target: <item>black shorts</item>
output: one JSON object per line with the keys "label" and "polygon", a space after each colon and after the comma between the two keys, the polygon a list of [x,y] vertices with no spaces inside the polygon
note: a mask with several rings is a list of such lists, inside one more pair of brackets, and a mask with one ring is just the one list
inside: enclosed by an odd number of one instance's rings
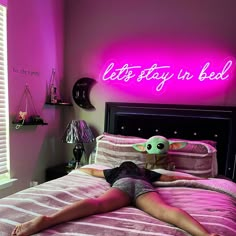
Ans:
{"label": "black shorts", "polygon": [[116,181],[112,186],[114,188],[120,189],[122,191],[126,193],[130,196],[132,200],[134,200],[139,196],[145,193],[150,192],[154,192],[156,191],[153,186],[149,183],[141,179],[137,179],[126,177],[127,178],[122,178]]}

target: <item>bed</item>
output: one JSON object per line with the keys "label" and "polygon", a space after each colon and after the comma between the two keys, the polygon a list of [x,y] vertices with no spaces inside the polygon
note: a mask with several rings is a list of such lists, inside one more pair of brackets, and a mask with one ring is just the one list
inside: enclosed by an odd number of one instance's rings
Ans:
{"label": "bed", "polygon": [[[188,212],[205,226],[209,230],[225,236],[236,236],[236,195],[235,172],[235,128],[236,110],[232,107],[216,107],[156,104],[120,103],[113,103],[107,102],[105,109],[104,133],[97,137],[96,151],[91,156],[88,166],[102,169],[117,165],[123,161],[129,159],[140,164],[145,164],[145,153],[139,153],[129,150],[132,143],[141,142],[154,135],[162,135],[170,139],[186,139],[192,146],[211,147],[208,153],[189,153],[191,149],[186,149],[186,153],[182,152],[183,160],[193,156],[197,158],[192,161],[198,161],[197,168],[204,166],[202,162],[206,159],[211,171],[184,169],[180,172],[178,168],[173,170],[153,169],[166,174],[197,175],[207,174],[209,178],[189,181],[181,180],[163,183],[158,181],[154,183],[159,193],[169,204],[180,207]],[[0,199],[0,236],[8,236],[15,225],[29,220],[41,214],[50,214],[75,201],[85,198],[98,196],[108,189],[109,185],[103,179],[90,176],[78,170],[73,170],[68,175],[19,192],[4,198]],[[164,236],[170,235],[183,236],[188,234],[182,230],[153,218],[134,207],[130,206],[111,212],[92,216],[58,225],[41,232],[35,235],[103,235],[108,236],[113,235],[117,236],[124,235],[157,235]],[[172,155],[177,157],[181,154],[177,152]]]}

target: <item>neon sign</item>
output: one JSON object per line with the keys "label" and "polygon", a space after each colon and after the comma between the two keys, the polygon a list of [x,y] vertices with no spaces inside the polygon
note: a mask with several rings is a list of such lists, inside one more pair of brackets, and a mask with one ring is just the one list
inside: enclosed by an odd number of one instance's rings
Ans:
{"label": "neon sign", "polygon": [[183,67],[175,72],[170,65],[158,65],[156,62],[149,67],[144,67],[140,65],[133,65],[125,64],[121,66],[117,66],[114,62],[110,63],[106,68],[102,76],[102,80],[107,81],[119,81],[128,82],[134,80],[139,83],[142,81],[149,81],[154,80],[159,82],[156,88],[157,93],[162,90],[167,81],[173,79],[182,80],[189,80],[196,79],[201,82],[208,80],[211,81],[223,81],[229,78],[233,64],[233,60],[228,60],[219,70],[213,69],[213,65],[209,62],[206,62],[196,75],[196,73],[192,73],[183,68]]}

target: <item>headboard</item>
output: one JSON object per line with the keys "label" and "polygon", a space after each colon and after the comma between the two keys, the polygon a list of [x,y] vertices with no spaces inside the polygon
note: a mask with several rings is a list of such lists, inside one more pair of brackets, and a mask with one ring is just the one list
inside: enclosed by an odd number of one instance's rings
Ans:
{"label": "headboard", "polygon": [[220,175],[223,175],[236,181],[236,107],[210,106],[181,105],[161,104],[122,103],[107,102],[105,108],[105,125],[104,131],[113,134],[127,135],[148,138],[154,135],[162,135],[168,138],[179,138],[193,140],[214,140],[217,144],[217,149],[218,171]]}

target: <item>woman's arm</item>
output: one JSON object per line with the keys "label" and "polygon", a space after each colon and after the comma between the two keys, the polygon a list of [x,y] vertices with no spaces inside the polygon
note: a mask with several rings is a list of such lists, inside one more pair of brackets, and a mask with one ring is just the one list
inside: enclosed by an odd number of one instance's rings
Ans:
{"label": "woman's arm", "polygon": [[100,177],[104,178],[104,174],[103,170],[96,169],[92,168],[80,168],[79,170],[83,172],[96,177]]}
{"label": "woman's arm", "polygon": [[178,176],[172,176],[164,175],[162,174],[159,180],[163,182],[169,182],[177,180],[196,180],[203,179],[205,178],[194,177]]}

